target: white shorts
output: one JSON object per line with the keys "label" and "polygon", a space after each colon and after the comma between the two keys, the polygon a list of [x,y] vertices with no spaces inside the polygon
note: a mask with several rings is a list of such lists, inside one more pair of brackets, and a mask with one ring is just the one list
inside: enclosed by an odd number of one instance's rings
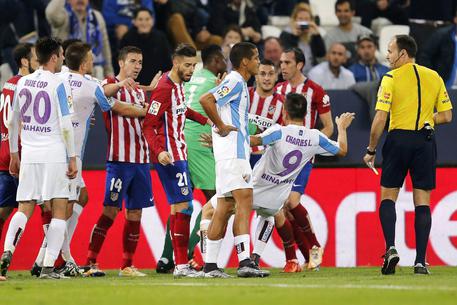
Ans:
{"label": "white shorts", "polygon": [[218,197],[232,197],[231,193],[233,190],[253,188],[252,179],[252,170],[250,164],[248,160],[240,159],[229,159],[217,161],[215,165],[216,173],[216,193]]}
{"label": "white shorts", "polygon": [[[257,212],[255,213],[260,216],[267,217],[274,216],[279,212],[282,207],[278,209],[279,208],[274,207],[272,208],[260,206],[256,203],[255,197],[254,196],[253,210]],[[217,194],[210,199],[210,203],[213,208],[216,209],[217,207],[218,199]]]}
{"label": "white shorts", "polygon": [[77,167],[78,170],[77,175],[74,179],[70,179],[70,195],[69,200],[72,201],[78,201],[80,194],[80,190],[85,187],[85,184],[82,175],[82,160],[78,157],[76,157],[76,161]]}
{"label": "white shorts", "polygon": [[44,201],[56,198],[69,198],[70,194],[70,180],[66,174],[68,167],[67,163],[33,163],[27,164],[21,163],[20,169],[18,190],[16,199],[18,202],[23,201],[29,201],[33,200],[38,201]]}

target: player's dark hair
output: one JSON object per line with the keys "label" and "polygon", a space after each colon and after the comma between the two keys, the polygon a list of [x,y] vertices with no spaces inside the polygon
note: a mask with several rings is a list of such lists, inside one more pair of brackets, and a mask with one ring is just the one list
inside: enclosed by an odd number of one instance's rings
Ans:
{"label": "player's dark hair", "polygon": [[275,65],[271,60],[267,59],[263,59],[260,61],[260,65],[267,65],[275,67]]}
{"label": "player's dark hair", "polygon": [[24,59],[31,60],[32,55],[31,51],[33,47],[33,44],[27,43],[19,43],[13,50],[13,57],[16,64],[19,69],[22,65],[21,60]]}
{"label": "player's dark hair", "polygon": [[410,58],[415,58],[417,53],[417,46],[416,42],[413,37],[412,37],[408,35],[397,35],[395,36],[396,40],[396,43],[399,51],[403,50],[404,49],[407,53]]}
{"label": "player's dark hair", "polygon": [[145,12],[149,13],[150,16],[153,17],[153,14],[151,10],[145,7],[141,7],[136,10],[135,11],[133,17],[135,19],[137,18],[139,13],[141,12]]}
{"label": "player's dark hair", "polygon": [[291,47],[293,48],[288,48],[283,52],[286,53],[290,53],[290,52],[294,53],[296,64],[301,63],[303,63],[303,67],[305,66],[306,62],[305,56],[303,52],[300,48],[296,47]]}
{"label": "player's dark hair", "polygon": [[142,54],[142,50],[140,48],[133,46],[125,46],[119,50],[118,59],[120,61],[124,61],[127,57],[128,54],[133,53],[138,54]]}
{"label": "player's dark hair", "polygon": [[286,98],[284,106],[286,111],[291,119],[295,119],[297,120],[302,119],[305,117],[307,110],[307,101],[305,97],[301,94],[295,93],[290,93],[286,95]]}
{"label": "player's dark hair", "polygon": [[185,57],[195,57],[197,56],[197,52],[195,48],[190,45],[185,43],[182,43],[178,45],[174,51],[172,58],[180,56]]}
{"label": "player's dark hair", "polygon": [[79,39],[73,38],[69,39],[68,39],[62,42],[62,46],[64,53],[64,55],[66,51],[69,46],[74,43],[79,42],[83,42]]}
{"label": "player's dark hair", "polygon": [[210,45],[202,50],[201,52],[201,56],[203,64],[204,65],[206,65],[210,63],[213,59],[218,57],[219,56],[223,56],[222,50],[220,46],[216,45],[212,44],[214,45]]}
{"label": "player's dark hair", "polygon": [[79,70],[79,68],[86,58],[88,54],[91,50],[91,46],[89,44],[80,42],[76,42],[72,44],[66,49],[65,56],[65,61],[68,68],[72,70],[77,71]]}
{"label": "player's dark hair", "polygon": [[48,37],[44,37],[39,39],[36,43],[35,48],[36,53],[38,62],[42,65],[48,63],[52,56],[53,55],[59,56],[59,52],[61,47],[61,45],[60,41],[54,38]]}
{"label": "player's dark hair", "polygon": [[352,1],[350,0],[337,0],[335,3],[334,8],[335,6],[335,13],[336,11],[338,6],[343,5],[341,4],[349,3],[350,9],[352,11],[354,11],[354,5]]}
{"label": "player's dark hair", "polygon": [[232,48],[229,55],[231,63],[235,69],[239,68],[243,59],[251,59],[253,55],[254,56],[256,47],[255,45],[249,42],[242,42],[235,44]]}

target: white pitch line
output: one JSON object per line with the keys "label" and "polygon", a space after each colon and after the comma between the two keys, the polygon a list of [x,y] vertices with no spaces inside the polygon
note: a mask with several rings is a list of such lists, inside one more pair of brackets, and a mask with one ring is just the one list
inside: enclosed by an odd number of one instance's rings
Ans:
{"label": "white pitch line", "polygon": [[122,282],[110,283],[110,285],[117,286],[158,286],[197,287],[239,287],[284,288],[290,289],[294,288],[313,289],[368,289],[383,290],[424,291],[424,290],[431,291],[452,291],[457,292],[457,287],[443,286],[439,287],[419,286],[397,285],[373,285],[351,284],[340,284],[342,285],[334,284],[285,284],[263,283],[256,284],[254,283],[244,283],[240,282],[236,283],[213,283],[205,281],[200,283],[196,282],[148,282],[150,283],[142,282],[141,283],[135,282]]}

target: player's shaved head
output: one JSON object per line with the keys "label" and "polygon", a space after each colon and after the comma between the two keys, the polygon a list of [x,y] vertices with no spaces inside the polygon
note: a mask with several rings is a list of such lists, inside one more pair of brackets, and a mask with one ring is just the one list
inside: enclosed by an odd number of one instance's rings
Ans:
{"label": "player's shaved head", "polygon": [[80,42],[76,42],[67,47],[65,54],[65,60],[66,64],[70,70],[78,71],[81,65],[86,59],[88,55],[88,54],[91,50],[91,46],[89,44]]}
{"label": "player's shaved head", "polygon": [[307,101],[305,97],[301,94],[295,93],[290,93],[286,95],[286,99],[285,101],[284,108],[290,119],[295,120],[303,120],[306,114],[307,110]]}

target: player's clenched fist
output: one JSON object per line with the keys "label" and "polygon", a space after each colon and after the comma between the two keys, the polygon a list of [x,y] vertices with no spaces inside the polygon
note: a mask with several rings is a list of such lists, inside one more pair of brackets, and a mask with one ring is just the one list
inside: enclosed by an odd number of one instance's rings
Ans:
{"label": "player's clenched fist", "polygon": [[227,136],[230,132],[234,131],[238,131],[239,130],[235,127],[230,125],[225,125],[225,124],[220,127],[217,128],[216,132],[222,137],[223,137]]}
{"label": "player's clenched fist", "polygon": [[76,162],[76,157],[71,157],[69,161],[67,174],[68,178],[72,179],[76,178],[77,172],[78,172]]}
{"label": "player's clenched fist", "polygon": [[10,163],[9,167],[9,171],[12,176],[17,178],[19,177],[20,161],[18,153],[11,153]]}
{"label": "player's clenched fist", "polygon": [[158,159],[159,163],[165,166],[166,165],[173,164],[172,159],[172,157],[170,153],[166,151],[162,151],[158,156]]}

